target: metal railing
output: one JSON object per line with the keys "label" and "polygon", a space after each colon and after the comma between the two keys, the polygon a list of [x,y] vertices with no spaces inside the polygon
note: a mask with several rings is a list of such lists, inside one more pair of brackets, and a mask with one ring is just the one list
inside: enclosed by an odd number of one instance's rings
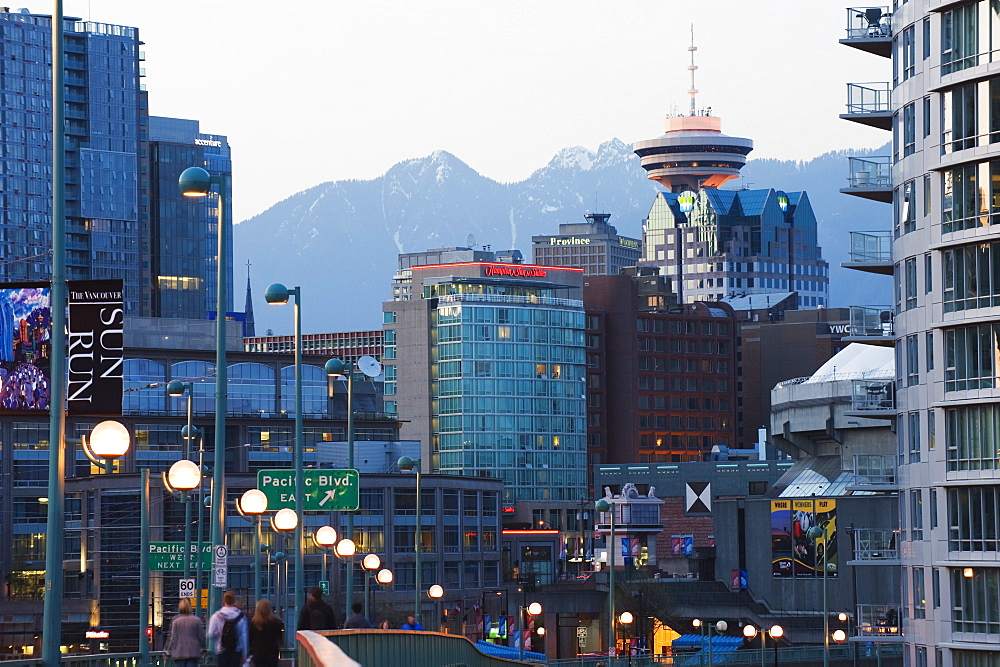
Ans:
{"label": "metal railing", "polygon": [[[140,662],[139,656],[137,652],[125,653],[75,654],[66,654],[61,657],[61,664],[76,667],[167,667],[168,661],[163,652],[151,652],[148,661]],[[42,667],[42,659],[38,658],[23,660],[0,660],[0,665],[7,667]]]}
{"label": "metal railing", "polygon": [[439,297],[439,303],[468,302],[479,302],[547,305],[580,308],[584,305],[582,300],[537,296],[490,294],[466,294],[448,294]]}
{"label": "metal railing", "polygon": [[868,337],[879,338],[892,337],[894,333],[893,311],[891,306],[850,306],[850,337]]}
{"label": "metal railing", "polygon": [[867,82],[865,83],[847,83],[848,89],[847,114],[862,114],[891,112],[891,88],[889,82]]}
{"label": "metal railing", "polygon": [[849,173],[848,180],[850,188],[882,189],[891,187],[891,156],[872,156],[870,157],[849,157]]}
{"label": "metal railing", "polygon": [[894,456],[869,454],[855,454],[854,459],[855,485],[896,485],[896,462]]}
{"label": "metal railing", "polygon": [[869,561],[894,560],[899,557],[898,546],[899,531],[880,529],[856,529],[854,533],[855,537],[855,559]]}
{"label": "metal railing", "polygon": [[892,36],[891,14],[887,5],[879,7],[847,7],[847,39],[884,39]]}
{"label": "metal railing", "polygon": [[891,263],[891,253],[892,231],[874,231],[872,232],[850,232],[850,249],[849,254],[851,262],[886,263]]}
{"label": "metal railing", "polygon": [[893,380],[872,380],[853,380],[852,385],[852,411],[886,411],[895,409],[895,392]]}

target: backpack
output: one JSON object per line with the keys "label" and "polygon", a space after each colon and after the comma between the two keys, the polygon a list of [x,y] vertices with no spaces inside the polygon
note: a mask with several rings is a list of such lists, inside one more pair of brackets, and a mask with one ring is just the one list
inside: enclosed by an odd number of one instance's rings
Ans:
{"label": "backpack", "polygon": [[225,620],[220,636],[220,646],[224,652],[232,653],[237,651],[239,646],[239,629],[238,625],[245,615],[241,612],[236,616]]}

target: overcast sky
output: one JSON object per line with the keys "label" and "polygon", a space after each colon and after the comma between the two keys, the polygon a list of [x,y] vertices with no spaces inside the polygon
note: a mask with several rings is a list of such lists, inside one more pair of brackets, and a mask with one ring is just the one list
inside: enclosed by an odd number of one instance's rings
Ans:
{"label": "overcast sky", "polygon": [[[723,118],[723,132],[755,140],[754,157],[807,159],[833,149],[881,146],[889,134],[837,119],[844,109],[847,82],[886,81],[890,76],[890,61],[837,44],[847,25],[846,3],[832,1],[779,3],[736,0],[390,0],[65,0],[65,15],[140,28],[151,114],[200,120],[202,131],[227,135],[233,150],[235,220],[240,221],[299,191],[328,180],[376,178],[399,160],[426,155],[437,149],[449,151],[486,176],[502,181],[521,181],[563,147],[581,145],[592,150],[613,136],[628,142],[660,135],[667,111],[688,109],[690,28],[694,24],[697,59],[698,105]],[[52,4],[34,2],[31,11],[50,13]]]}

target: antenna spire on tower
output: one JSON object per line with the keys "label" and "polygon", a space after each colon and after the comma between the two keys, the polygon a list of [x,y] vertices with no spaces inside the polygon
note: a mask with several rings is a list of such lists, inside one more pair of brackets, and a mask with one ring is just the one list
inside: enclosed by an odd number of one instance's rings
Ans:
{"label": "antenna spire on tower", "polygon": [[694,44],[694,40],[693,23],[691,26],[691,46],[687,48],[691,55],[691,63],[688,68],[691,73],[691,85],[688,93],[690,96],[690,116],[696,116],[696,95],[699,91],[695,88],[695,72],[698,68],[695,64],[695,53],[698,49]]}

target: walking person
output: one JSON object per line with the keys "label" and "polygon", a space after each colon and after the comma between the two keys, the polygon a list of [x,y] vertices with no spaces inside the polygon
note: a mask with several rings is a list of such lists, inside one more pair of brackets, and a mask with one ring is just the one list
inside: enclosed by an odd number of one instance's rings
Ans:
{"label": "walking person", "polygon": [[169,635],[165,648],[166,655],[172,659],[177,667],[196,667],[205,652],[205,632],[203,624],[200,618],[192,614],[192,605],[190,599],[185,598],[180,601],[178,608],[178,615],[173,618],[170,625]]}
{"label": "walking person", "polygon": [[223,606],[213,614],[210,620],[207,636],[214,641],[214,646],[217,659],[217,667],[241,667],[244,660],[248,655],[248,622],[242,611],[237,607],[235,594],[231,591],[226,591],[223,595]]}
{"label": "walking person", "polygon": [[363,606],[361,603],[356,602],[352,604],[352,616],[345,620],[344,629],[371,629],[372,625],[369,619],[362,614]]}
{"label": "walking person", "polygon": [[297,630],[323,630],[336,629],[335,616],[332,607],[323,600],[323,590],[317,586],[310,589],[309,595],[303,607],[298,620]]}
{"label": "walking person", "polygon": [[273,612],[273,608],[268,600],[263,599],[257,602],[254,614],[249,624],[249,637],[250,657],[252,658],[254,667],[278,667],[279,651],[283,643],[284,624]]}

